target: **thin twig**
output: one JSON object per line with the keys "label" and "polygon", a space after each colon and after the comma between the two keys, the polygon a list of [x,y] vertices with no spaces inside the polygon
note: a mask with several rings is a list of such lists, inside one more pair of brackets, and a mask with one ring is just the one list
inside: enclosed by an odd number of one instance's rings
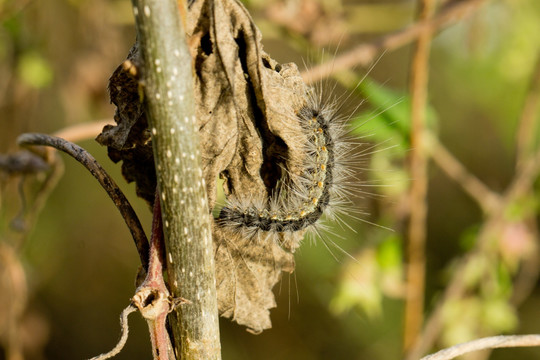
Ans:
{"label": "thin twig", "polygon": [[481,7],[488,0],[454,0],[447,3],[437,15],[429,19],[418,22],[405,29],[398,31],[382,37],[372,42],[362,44],[343,54],[323,64],[313,67],[302,73],[303,79],[308,83],[313,83],[328,77],[333,74],[344,70],[353,68],[358,65],[365,66],[370,65],[380,53],[387,51],[392,51],[410,43],[426,31],[433,32],[449,26],[458,22],[468,17]]}
{"label": "thin twig", "polygon": [[149,265],[146,277],[142,283],[138,288],[132,300],[145,319],[149,328],[153,357],[154,360],[175,360],[175,357],[166,326],[167,316],[173,309],[173,303],[163,278],[163,270],[165,262],[165,248],[163,232],[161,208],[158,191],[156,191],[153,210],[152,233],[150,243],[150,254]]}
{"label": "thin twig", "polygon": [[119,210],[131,233],[138,251],[141,262],[146,270],[148,266],[148,261],[149,247],[147,239],[141,224],[135,212],[127,199],[118,186],[95,159],[92,155],[79,146],[60,138],[44,134],[30,133],[19,135],[18,144],[22,146],[34,145],[45,146],[50,146],[62,151],[70,155],[88,169],[91,173],[100,183]]}
{"label": "thin twig", "polygon": [[54,136],[59,137],[71,142],[77,142],[88,139],[96,137],[102,130],[104,126],[112,124],[112,120],[108,119],[103,119],[89,122],[81,123],[63,128],[52,134]]}
{"label": "thin twig", "polygon": [[461,260],[456,269],[449,284],[427,320],[421,335],[417,340],[406,358],[408,360],[416,360],[431,347],[432,347],[440,333],[442,325],[442,315],[444,306],[448,301],[459,298],[463,295],[466,289],[464,281],[465,277],[464,275],[472,265],[478,254],[484,252],[493,238],[493,235],[504,221],[504,214],[506,209],[518,199],[531,190],[535,180],[540,175],[540,150],[529,158],[515,177],[502,198],[502,202],[500,206],[489,214],[478,234],[478,240],[474,250],[468,253],[466,257]]}
{"label": "thin twig", "polygon": [[482,182],[465,168],[440,142],[437,138],[429,133],[428,140],[431,157],[436,164],[451,178],[464,189],[467,194],[479,205],[486,214],[502,206],[502,201],[501,197],[490,189]]}
{"label": "thin twig", "polygon": [[[407,249],[408,263],[406,268],[407,294],[405,305],[404,336],[404,350],[408,349],[414,342],[421,330],[423,321],[425,278],[425,252],[426,232],[428,175],[427,170],[428,162],[425,144],[427,96],[429,65],[429,57],[432,32],[428,29],[418,37],[412,64],[410,89],[411,95],[411,144],[410,169],[412,180],[409,197],[410,201],[410,219],[408,231],[408,245]],[[425,21],[430,19],[435,9],[435,2],[431,0],[422,0],[419,5],[419,21]]]}
{"label": "thin twig", "polygon": [[540,335],[532,334],[534,335],[494,336],[475,340],[448,348],[422,358],[421,360],[449,360],[461,355],[480,350],[502,348],[529,347],[540,346]]}
{"label": "thin twig", "polygon": [[521,166],[525,161],[531,150],[533,144],[531,143],[534,138],[535,128],[538,124],[537,120],[539,115],[540,105],[540,53],[539,51],[532,75],[531,80],[520,118],[517,134],[517,166]]}
{"label": "thin twig", "polygon": [[113,349],[106,353],[97,356],[90,359],[91,360],[103,360],[111,358],[117,355],[122,350],[125,345],[127,341],[129,331],[128,322],[128,315],[131,313],[136,311],[138,309],[132,304],[131,304],[123,310],[121,314],[120,321],[122,331],[121,336],[118,342]]}

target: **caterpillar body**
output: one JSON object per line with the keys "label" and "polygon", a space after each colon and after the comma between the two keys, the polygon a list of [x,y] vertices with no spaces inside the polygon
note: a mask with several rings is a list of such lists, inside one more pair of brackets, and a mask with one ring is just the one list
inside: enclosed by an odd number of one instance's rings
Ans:
{"label": "caterpillar body", "polygon": [[322,97],[308,92],[308,101],[291,119],[298,121],[304,134],[300,138],[304,139],[303,144],[297,144],[304,152],[304,159],[301,164],[302,172],[296,175],[284,169],[282,177],[277,186],[266,201],[257,201],[230,198],[220,212],[217,222],[220,226],[244,233],[245,236],[267,238],[273,234],[298,232],[305,230],[318,232],[322,215],[332,218],[344,208],[340,205],[350,203],[349,196],[352,192],[346,187],[352,183],[350,179],[353,175],[350,167],[357,159],[355,152],[356,144],[349,138],[344,119],[337,116],[335,102],[324,102]]}

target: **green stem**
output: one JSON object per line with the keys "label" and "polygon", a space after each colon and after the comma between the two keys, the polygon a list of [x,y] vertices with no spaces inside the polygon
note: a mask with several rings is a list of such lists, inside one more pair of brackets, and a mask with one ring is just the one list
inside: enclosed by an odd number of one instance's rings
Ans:
{"label": "green stem", "polygon": [[198,134],[194,112],[193,84],[191,58],[186,42],[184,26],[180,15],[186,13],[185,2],[170,0],[132,0],[138,35],[138,39],[143,61],[142,69],[142,83],[144,87],[145,102],[153,144],[162,211],[169,285],[174,297],[181,297],[192,302],[177,308],[176,315],[170,319],[174,335],[176,356],[183,359],[220,359],[220,344],[211,225],[201,165]]}

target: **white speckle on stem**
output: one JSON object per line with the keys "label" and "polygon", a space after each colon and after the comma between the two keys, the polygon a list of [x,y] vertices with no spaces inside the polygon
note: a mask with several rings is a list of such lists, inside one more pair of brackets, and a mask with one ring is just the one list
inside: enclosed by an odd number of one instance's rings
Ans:
{"label": "white speckle on stem", "polygon": [[157,130],[154,126],[152,129],[152,134],[155,135],[157,134]]}
{"label": "white speckle on stem", "polygon": [[180,160],[177,156],[175,159],[175,163],[178,164],[180,164]]}
{"label": "white speckle on stem", "polygon": [[191,277],[193,277],[193,273],[191,270],[189,273],[190,278]]}
{"label": "white speckle on stem", "polygon": [[133,7],[133,10],[134,16],[138,16],[138,8],[137,7]]}
{"label": "white speckle on stem", "polygon": [[184,119],[185,123],[188,124],[189,122],[189,118],[186,116]]}
{"label": "white speckle on stem", "polygon": [[184,100],[184,96],[183,95],[179,95],[179,100],[182,101]]}
{"label": "white speckle on stem", "polygon": [[157,92],[155,96],[158,101],[161,97],[162,96],[158,93]]}
{"label": "white speckle on stem", "polygon": [[173,260],[172,255],[170,252],[168,253],[169,261],[172,265],[173,264]]}
{"label": "white speckle on stem", "polygon": [[175,129],[174,127],[171,127],[170,132],[172,134],[174,134],[176,130]]}
{"label": "white speckle on stem", "polygon": [[144,14],[148,17],[149,17],[151,13],[150,9],[146,4],[144,7]]}
{"label": "white speckle on stem", "polygon": [[188,230],[187,227],[184,227],[183,232],[184,230],[184,235],[187,235],[188,234]]}
{"label": "white speckle on stem", "polygon": [[179,181],[179,177],[177,173],[176,175],[175,173],[174,178],[175,183],[178,183]]}
{"label": "white speckle on stem", "polygon": [[191,160],[194,160],[195,159],[195,155],[193,154],[191,154],[190,157]]}
{"label": "white speckle on stem", "polygon": [[165,201],[166,200],[166,196],[164,192],[163,191],[161,198],[162,196],[162,200]]}
{"label": "white speckle on stem", "polygon": [[167,149],[166,154],[166,155],[169,159],[172,155],[172,153],[170,149]]}
{"label": "white speckle on stem", "polygon": [[169,90],[167,93],[167,96],[170,100],[172,97],[172,91]]}
{"label": "white speckle on stem", "polygon": [[193,240],[189,237],[187,239],[188,244],[189,243]]}
{"label": "white speckle on stem", "polygon": [[182,273],[185,273],[185,268],[182,268],[181,272],[182,270]]}
{"label": "white speckle on stem", "polygon": [[154,63],[155,63],[156,66],[159,66],[161,62],[160,63],[160,59],[155,59]]}
{"label": "white speckle on stem", "polygon": [[184,152],[181,154],[182,158],[184,158],[188,155]]}
{"label": "white speckle on stem", "polygon": [[169,223],[166,219],[165,222],[165,227],[169,228],[167,227],[169,227]]}
{"label": "white speckle on stem", "polygon": [[158,66],[156,69],[157,74],[158,73],[161,73],[162,70],[161,67]]}
{"label": "white speckle on stem", "polygon": [[180,54],[179,50],[175,49],[177,50],[174,50],[174,55],[178,57],[180,56]]}
{"label": "white speckle on stem", "polygon": [[175,66],[173,69],[173,73],[175,76],[178,75],[178,70]]}

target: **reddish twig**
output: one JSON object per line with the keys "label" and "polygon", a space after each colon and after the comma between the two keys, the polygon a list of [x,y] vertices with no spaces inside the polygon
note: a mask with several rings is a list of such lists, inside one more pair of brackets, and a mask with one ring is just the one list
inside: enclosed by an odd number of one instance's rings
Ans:
{"label": "reddish twig", "polygon": [[139,310],[147,322],[149,329],[154,360],[174,360],[175,356],[166,327],[167,316],[177,305],[190,302],[181,298],[180,301],[173,301],[163,279],[163,270],[165,262],[164,253],[165,255],[161,209],[158,190],[154,201],[153,214],[152,233],[150,245],[150,255],[148,272],[145,279],[138,288],[133,298],[133,303]]}

